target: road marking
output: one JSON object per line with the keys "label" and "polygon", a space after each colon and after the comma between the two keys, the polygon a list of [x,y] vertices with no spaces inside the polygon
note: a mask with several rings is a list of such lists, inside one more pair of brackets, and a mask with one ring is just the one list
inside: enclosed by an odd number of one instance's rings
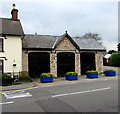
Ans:
{"label": "road marking", "polygon": [[3,93],[2,92],[3,96],[4,94],[7,99],[11,99],[23,97],[31,97],[33,96],[29,93],[23,93],[26,91],[18,91],[14,92],[11,92]]}
{"label": "road marking", "polygon": [[3,104],[1,105],[6,104],[13,104],[15,102],[12,101],[10,102],[8,102],[0,103],[0,105]]}
{"label": "road marking", "polygon": [[52,98],[57,97],[65,96],[70,95],[80,94],[84,93],[88,93],[98,91],[107,90],[112,88],[110,87],[106,87],[108,88],[103,88],[91,90],[84,91],[71,93],[60,94],[58,95],[53,95]]}

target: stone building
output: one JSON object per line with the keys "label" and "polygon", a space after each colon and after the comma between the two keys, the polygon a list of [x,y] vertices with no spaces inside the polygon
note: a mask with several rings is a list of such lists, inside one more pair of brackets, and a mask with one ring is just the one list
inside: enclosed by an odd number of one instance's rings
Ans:
{"label": "stone building", "polygon": [[89,70],[96,70],[100,72],[104,69],[102,69],[103,65],[103,55],[105,51],[105,48],[97,42],[96,41],[96,40],[92,38],[88,38],[72,37],[67,32],[61,36],[40,35],[34,34],[36,35],[25,35],[24,39],[23,37],[23,42],[22,61],[23,59],[22,65],[23,71],[29,71],[29,76],[31,77],[35,77],[40,75],[41,73],[46,72],[50,72],[54,74],[56,76],[60,77],[64,76],[66,72],[74,71],[79,73],[80,74],[84,74]]}
{"label": "stone building", "polygon": [[64,76],[66,72],[73,71],[77,72],[80,74],[85,74],[87,70],[96,70],[100,72],[102,71],[103,63],[103,55],[106,50],[103,46],[98,43],[95,39],[91,38],[71,37],[67,32],[67,30],[64,35],[59,36],[41,35],[36,35],[38,34],[32,35],[24,35],[24,30],[23,32],[22,26],[19,19],[18,18],[18,11],[19,10],[15,9],[15,3],[14,6],[11,12],[12,16],[12,18],[0,18],[1,35],[0,40],[0,73],[8,72],[12,73],[13,72],[18,73],[21,71],[28,71],[30,77],[38,77],[41,73],[46,72],[50,72],[54,74],[56,76],[60,77]]}

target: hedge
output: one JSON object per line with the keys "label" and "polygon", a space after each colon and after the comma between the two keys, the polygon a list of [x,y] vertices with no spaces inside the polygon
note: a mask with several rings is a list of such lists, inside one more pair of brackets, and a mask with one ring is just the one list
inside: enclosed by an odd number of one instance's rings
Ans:
{"label": "hedge", "polygon": [[120,52],[119,52],[112,54],[112,55],[110,59],[110,65],[120,67]]}

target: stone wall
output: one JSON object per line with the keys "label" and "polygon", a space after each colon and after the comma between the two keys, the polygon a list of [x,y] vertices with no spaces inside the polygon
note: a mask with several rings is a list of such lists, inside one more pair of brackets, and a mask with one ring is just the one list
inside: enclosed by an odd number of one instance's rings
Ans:
{"label": "stone wall", "polygon": [[28,71],[28,52],[25,51],[27,50],[22,50],[22,71]]}
{"label": "stone wall", "polygon": [[50,72],[54,74],[56,78],[57,76],[57,54],[55,53],[51,53],[50,56]]}
{"label": "stone wall", "polygon": [[62,50],[60,51],[64,50],[68,50],[68,51],[72,50],[76,50],[76,48],[72,43],[66,36],[59,44],[55,50]]}
{"label": "stone wall", "polygon": [[75,53],[75,72],[78,72],[79,76],[81,74],[81,70],[80,57],[80,53]]}
{"label": "stone wall", "polygon": [[99,72],[103,72],[103,53],[105,53],[101,51],[97,51],[95,55],[96,68],[97,71]]}

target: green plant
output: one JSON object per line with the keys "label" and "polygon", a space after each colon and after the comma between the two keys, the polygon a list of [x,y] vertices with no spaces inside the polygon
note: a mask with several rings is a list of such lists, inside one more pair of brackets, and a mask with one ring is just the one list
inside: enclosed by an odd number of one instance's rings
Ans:
{"label": "green plant", "polygon": [[2,79],[12,79],[11,76],[10,76],[6,74],[1,74],[0,77]]}
{"label": "green plant", "polygon": [[98,73],[98,71],[92,70],[90,71],[85,72],[87,73]]}
{"label": "green plant", "polygon": [[28,77],[28,71],[21,71],[20,76],[21,77]]}
{"label": "green plant", "polygon": [[112,54],[110,58],[110,65],[114,66],[118,66],[119,68],[120,64],[120,52],[115,52],[117,53]]}
{"label": "green plant", "polygon": [[50,73],[43,73],[39,76],[42,77],[47,77],[54,76],[54,74]]}
{"label": "green plant", "polygon": [[78,75],[78,73],[76,72],[67,72],[66,75]]}
{"label": "green plant", "polygon": [[117,70],[111,69],[106,69],[105,72],[107,71],[108,72],[115,72]]}
{"label": "green plant", "polygon": [[20,77],[20,81],[23,82],[33,82],[33,80],[29,77]]}

